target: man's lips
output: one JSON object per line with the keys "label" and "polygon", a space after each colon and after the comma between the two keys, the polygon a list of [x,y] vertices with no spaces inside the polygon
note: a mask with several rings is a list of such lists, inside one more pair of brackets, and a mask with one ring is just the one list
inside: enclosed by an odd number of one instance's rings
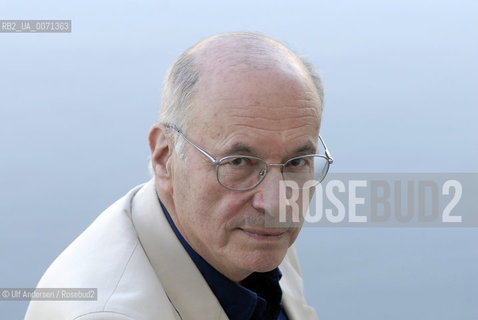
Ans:
{"label": "man's lips", "polygon": [[257,238],[261,238],[270,239],[279,238],[284,234],[287,232],[283,229],[259,229],[245,228],[241,228],[239,229],[248,235]]}

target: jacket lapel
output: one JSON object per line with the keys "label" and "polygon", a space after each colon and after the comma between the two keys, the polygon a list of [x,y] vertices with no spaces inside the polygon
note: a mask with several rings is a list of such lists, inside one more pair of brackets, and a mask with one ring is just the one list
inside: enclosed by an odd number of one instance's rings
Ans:
{"label": "jacket lapel", "polygon": [[168,297],[182,319],[201,319],[224,320],[228,318],[212,291],[172,230],[161,209],[155,191],[154,180],[150,180],[134,197],[132,205],[132,218],[140,241]]}
{"label": "jacket lapel", "polygon": [[295,246],[291,246],[288,251],[286,257],[279,267],[284,276],[280,279],[280,284],[283,294],[282,301],[284,308],[289,320],[318,320],[314,309],[307,305],[304,295],[303,282],[295,250]]}

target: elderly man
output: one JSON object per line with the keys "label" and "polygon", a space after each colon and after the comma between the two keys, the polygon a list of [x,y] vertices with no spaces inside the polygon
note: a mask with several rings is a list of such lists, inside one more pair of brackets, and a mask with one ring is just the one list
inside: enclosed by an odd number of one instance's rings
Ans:
{"label": "elderly man", "polygon": [[25,319],[137,319],[299,319],[316,319],[314,310],[306,305],[301,276],[293,244],[300,230],[302,218],[295,224],[290,209],[280,220],[281,204],[287,203],[286,194],[279,189],[285,180],[291,187],[288,192],[307,192],[299,189],[311,179],[316,184],[324,178],[332,159],[319,136],[322,102],[321,82],[312,69],[282,44],[263,36],[249,33],[231,33],[211,37],[195,45],[178,58],[169,71],[163,92],[160,120],[150,131],[149,142],[152,153],[153,180],[132,190],[101,214],[95,222],[66,249],[45,273],[38,286],[44,288],[97,288],[97,299],[93,301],[32,301]]}

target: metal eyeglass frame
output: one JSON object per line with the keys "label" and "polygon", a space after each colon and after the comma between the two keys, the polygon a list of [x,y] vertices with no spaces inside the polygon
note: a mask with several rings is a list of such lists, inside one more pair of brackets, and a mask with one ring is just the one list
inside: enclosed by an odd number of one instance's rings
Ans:
{"label": "metal eyeglass frame", "polygon": [[[285,166],[285,164],[293,160],[311,156],[325,158],[327,161],[327,167],[324,174],[318,182],[319,183],[325,178],[328,172],[330,165],[334,161],[325,143],[319,134],[319,139],[324,148],[325,155],[315,154],[311,154],[294,157],[281,164],[268,164],[265,160],[258,157],[243,155],[231,155],[223,157],[219,159],[215,158],[198,146],[189,140],[185,135],[180,128],[178,128],[175,124],[167,123],[163,123],[164,126],[177,132],[190,144],[196,149],[210,161],[216,165],[216,177],[219,184],[225,188],[230,190],[237,191],[245,191],[250,190],[258,186],[264,179],[267,173],[269,167],[281,167],[281,174],[284,181],[284,174],[283,170]],[[242,157],[259,160],[266,164],[265,170],[260,172],[260,178],[253,186],[246,188],[235,188],[229,187],[220,182],[219,175],[219,168],[221,164],[224,160],[238,157]]]}

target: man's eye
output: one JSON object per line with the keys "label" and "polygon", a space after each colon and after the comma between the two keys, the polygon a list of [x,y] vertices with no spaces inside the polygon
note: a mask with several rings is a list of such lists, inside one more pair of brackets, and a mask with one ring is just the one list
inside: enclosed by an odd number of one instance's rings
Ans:
{"label": "man's eye", "polygon": [[234,166],[243,166],[248,164],[248,160],[250,159],[244,158],[235,158],[233,159],[232,159],[229,163]]}
{"label": "man's eye", "polygon": [[304,159],[295,159],[291,161],[290,160],[289,165],[292,167],[300,167],[306,165],[306,162],[308,162]]}
{"label": "man's eye", "polygon": [[252,167],[257,165],[257,160],[253,159],[254,158],[242,157],[233,157],[231,158],[226,159],[220,164],[225,165],[226,165],[232,168],[237,168]]}

